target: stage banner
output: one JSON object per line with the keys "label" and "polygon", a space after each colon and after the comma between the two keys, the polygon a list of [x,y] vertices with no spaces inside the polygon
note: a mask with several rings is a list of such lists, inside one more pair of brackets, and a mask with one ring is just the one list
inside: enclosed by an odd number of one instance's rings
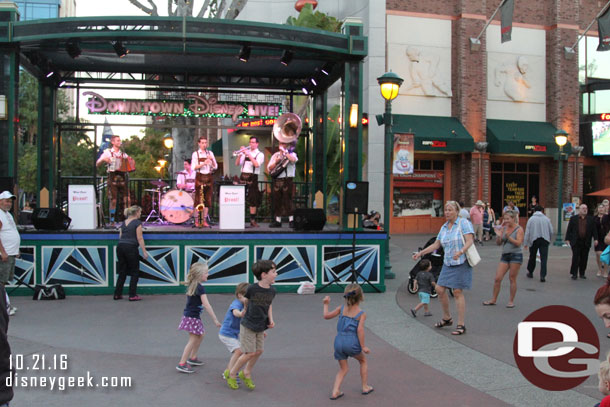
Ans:
{"label": "stage banner", "polygon": [[393,164],[392,169],[392,173],[395,175],[401,175],[412,174],[414,169],[413,167],[414,159],[414,133],[405,133],[403,134],[394,134]]}

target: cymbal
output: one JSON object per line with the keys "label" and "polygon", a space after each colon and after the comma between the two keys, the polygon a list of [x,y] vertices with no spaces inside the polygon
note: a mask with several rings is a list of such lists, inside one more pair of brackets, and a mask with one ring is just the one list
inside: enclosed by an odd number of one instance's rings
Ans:
{"label": "cymbal", "polygon": [[145,192],[151,192],[156,193],[160,191],[157,189],[144,189]]}
{"label": "cymbal", "polygon": [[159,181],[154,180],[156,181],[150,181],[151,184],[156,186],[159,187],[164,187],[168,186],[168,184],[162,180],[157,180]]}

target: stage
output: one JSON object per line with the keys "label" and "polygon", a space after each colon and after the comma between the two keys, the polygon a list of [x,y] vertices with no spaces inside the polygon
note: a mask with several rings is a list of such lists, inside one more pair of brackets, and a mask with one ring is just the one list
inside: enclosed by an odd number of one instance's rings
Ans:
{"label": "stage", "polygon": [[[255,282],[251,270],[253,264],[260,259],[271,259],[277,264],[278,277],[274,288],[282,292],[296,292],[301,282],[312,282],[318,289],[339,277],[341,284],[332,284],[324,290],[331,292],[343,291],[344,282],[349,282],[353,257],[356,270],[381,291],[385,291],[383,273],[386,245],[386,232],[367,229],[356,231],[355,256],[352,256],[352,232],[329,224],[322,231],[294,231],[285,223],[283,228],[269,228],[268,224],[262,224],[257,228],[248,227],[243,230],[219,230],[217,225],[203,229],[179,225],[144,224],[144,237],[149,255],[147,260],[141,258],[138,293],[184,293],[185,287],[181,285],[191,264],[200,261],[208,262],[210,273],[206,286],[209,293],[233,292],[239,282]],[[119,232],[113,226],[102,229],[87,230],[45,231],[28,228],[21,230],[21,258],[17,259],[16,275],[29,284],[62,284],[68,295],[112,295],[116,274],[116,247]],[[15,279],[6,289],[16,295],[31,295],[32,291],[23,285],[17,288]],[[364,284],[365,291],[375,291],[372,287]]]}

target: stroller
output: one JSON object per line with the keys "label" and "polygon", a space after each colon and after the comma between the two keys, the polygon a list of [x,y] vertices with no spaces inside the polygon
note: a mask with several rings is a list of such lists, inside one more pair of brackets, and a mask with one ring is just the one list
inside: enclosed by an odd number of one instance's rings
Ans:
{"label": "stroller", "polygon": [[[432,268],[430,272],[433,274],[435,281],[437,281],[443,264],[444,251],[442,247],[431,253],[429,253],[421,257],[417,264],[413,267],[409,273],[408,288],[409,293],[413,294],[417,294],[416,280],[416,276],[419,271],[419,267],[421,260],[426,259],[430,261]],[[420,251],[425,248],[435,243],[436,237],[432,237],[425,243],[423,248],[419,248]],[[431,297],[436,298],[438,295],[433,287],[431,291]],[[452,296],[451,289],[449,291]]]}

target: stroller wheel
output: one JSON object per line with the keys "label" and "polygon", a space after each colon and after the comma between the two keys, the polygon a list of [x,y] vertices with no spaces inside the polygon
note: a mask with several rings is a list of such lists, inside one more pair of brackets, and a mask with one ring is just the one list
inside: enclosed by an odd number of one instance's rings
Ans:
{"label": "stroller wheel", "polygon": [[431,292],[430,297],[433,298],[437,298],[438,296],[438,295],[434,288],[431,288]]}
{"label": "stroller wheel", "polygon": [[408,285],[408,292],[412,294],[416,294],[417,293],[416,280],[412,278],[409,278]]}

